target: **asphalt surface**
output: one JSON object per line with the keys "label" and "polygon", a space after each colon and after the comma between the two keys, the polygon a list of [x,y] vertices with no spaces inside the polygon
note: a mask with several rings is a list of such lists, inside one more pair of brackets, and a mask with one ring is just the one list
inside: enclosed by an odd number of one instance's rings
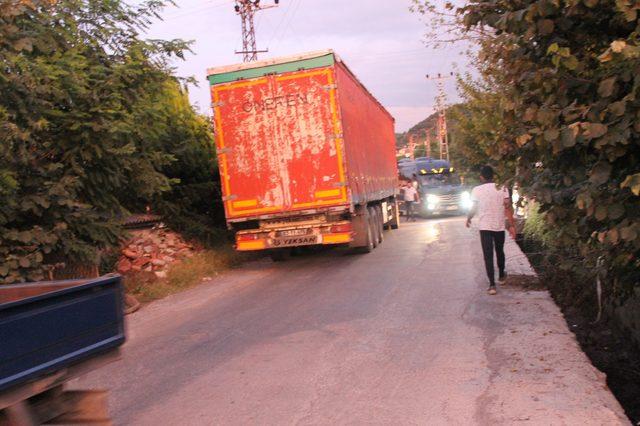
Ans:
{"label": "asphalt surface", "polygon": [[[545,292],[500,287],[498,296],[487,296],[477,231],[466,229],[461,218],[413,222],[396,231],[385,231],[385,242],[369,255],[355,255],[345,250],[329,250],[275,264],[266,259],[249,264],[208,281],[198,287],[149,305],[129,318],[129,340],[125,346],[123,359],[76,382],[75,387],[109,388],[111,412],[116,424],[164,425],[263,424],[511,424],[522,421],[531,424],[626,424],[621,408],[606,387],[603,375],[593,368],[578,347],[561,314]],[[513,274],[531,271],[513,241],[507,245],[507,270]]]}

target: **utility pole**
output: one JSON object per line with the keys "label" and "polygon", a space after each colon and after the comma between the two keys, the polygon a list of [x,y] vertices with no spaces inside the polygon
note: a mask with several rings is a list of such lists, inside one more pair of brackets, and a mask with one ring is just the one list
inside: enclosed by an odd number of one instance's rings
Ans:
{"label": "utility pole", "polygon": [[425,130],[425,146],[426,152],[425,156],[430,158],[431,154],[431,128]]}
{"label": "utility pole", "polygon": [[410,157],[411,159],[415,159],[414,150],[415,152],[415,147],[414,136],[411,134],[409,134],[409,149]]}
{"label": "utility pole", "polygon": [[449,161],[448,133],[447,129],[446,110],[446,96],[444,88],[444,82],[453,76],[452,72],[447,75],[443,75],[439,73],[436,75],[426,75],[427,79],[435,81],[438,92],[436,99],[436,107],[438,114],[437,129],[438,139],[440,147],[440,158]]}
{"label": "utility pole", "polygon": [[234,53],[243,55],[243,62],[258,61],[258,53],[268,52],[268,49],[264,50],[258,50],[257,47],[254,20],[254,16],[257,11],[275,7],[279,4],[279,0],[274,0],[275,5],[263,6],[260,5],[260,0],[235,0],[234,10],[241,17],[242,35],[242,39],[243,47],[241,51],[237,51]]}

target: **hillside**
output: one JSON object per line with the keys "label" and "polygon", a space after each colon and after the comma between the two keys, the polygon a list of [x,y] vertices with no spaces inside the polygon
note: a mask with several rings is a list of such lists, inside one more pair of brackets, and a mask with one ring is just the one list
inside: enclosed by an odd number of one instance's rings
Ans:
{"label": "hillside", "polygon": [[425,134],[425,129],[432,129],[432,138],[436,137],[435,136],[435,132],[437,121],[437,113],[433,113],[426,118],[415,125],[406,132],[400,133],[396,133],[396,145],[398,148],[407,146],[409,140],[409,136],[413,134],[415,143],[424,142]]}

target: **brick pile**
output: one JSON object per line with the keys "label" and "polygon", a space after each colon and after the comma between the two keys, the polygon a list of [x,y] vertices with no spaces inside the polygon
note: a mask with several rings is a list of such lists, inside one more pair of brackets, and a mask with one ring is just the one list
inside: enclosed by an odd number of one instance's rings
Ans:
{"label": "brick pile", "polygon": [[165,278],[170,265],[184,258],[193,256],[195,247],[184,241],[180,235],[166,228],[161,222],[150,229],[142,229],[130,231],[131,238],[123,245],[121,256],[117,264],[118,273],[125,274],[144,271],[153,273],[159,278]]}

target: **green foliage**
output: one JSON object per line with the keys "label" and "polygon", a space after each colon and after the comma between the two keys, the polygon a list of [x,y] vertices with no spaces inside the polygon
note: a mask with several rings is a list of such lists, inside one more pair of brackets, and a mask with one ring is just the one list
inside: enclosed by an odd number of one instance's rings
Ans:
{"label": "green foliage", "polygon": [[161,145],[175,157],[175,161],[162,168],[162,173],[175,182],[169,191],[163,193],[154,199],[153,206],[173,229],[180,232],[188,238],[197,240],[208,247],[227,241],[227,233],[224,229],[225,220],[220,188],[220,178],[216,163],[211,122],[208,118],[196,114],[189,102],[187,94],[176,84],[172,84],[152,102],[161,112],[163,127],[160,132],[165,139]]}
{"label": "green foliage", "polygon": [[544,213],[541,213],[538,204],[534,202],[532,206],[529,206],[527,219],[525,223],[523,231],[525,238],[526,238],[539,242],[548,249],[553,248],[556,240],[554,229],[547,226],[547,222]]}
{"label": "green foliage", "polygon": [[512,127],[505,126],[504,111],[501,107],[506,97],[495,90],[489,85],[484,85],[467,78],[459,78],[458,83],[460,91],[465,102],[454,106],[449,109],[450,149],[451,160],[461,174],[468,176],[477,176],[481,165],[492,164],[498,172],[498,178],[510,179],[512,173],[505,174],[504,170],[513,171],[513,163],[504,157],[504,146],[498,141],[513,138]]}
{"label": "green foliage", "polygon": [[406,146],[407,142],[408,142],[406,138],[406,132],[404,133],[395,133],[396,145],[396,149],[402,148],[402,147]]}
{"label": "green foliage", "polygon": [[420,144],[416,146],[414,150],[414,157],[416,158],[421,157],[425,157],[427,156],[427,152],[426,145],[424,144]]}
{"label": "green foliage", "polygon": [[124,284],[128,293],[132,294],[142,303],[149,302],[175,293],[194,286],[202,282],[204,278],[217,276],[223,271],[234,267],[247,260],[255,258],[255,254],[248,252],[237,252],[227,245],[199,252],[192,257],[173,264],[169,270],[167,278],[159,279],[151,272],[142,271],[135,274],[130,274],[125,277]]}
{"label": "green foliage", "polygon": [[468,123],[462,123],[462,154],[493,161],[503,176],[511,176],[525,194],[537,200],[549,226],[554,230],[557,245],[579,253],[572,266],[577,270],[594,269],[598,258],[604,259],[614,282],[633,284],[638,281],[640,240],[640,27],[637,13],[640,8],[638,1],[554,0],[470,0],[456,12],[468,32],[482,33],[477,63],[481,78],[478,84],[461,82],[462,91],[467,103]]}
{"label": "green foliage", "polygon": [[30,1],[8,0],[0,5],[0,161],[0,283],[42,279],[53,262],[63,259],[95,261],[98,250],[118,243],[121,232],[119,221],[128,209],[150,202],[172,187],[172,177],[163,173],[175,160],[175,153],[166,149],[168,116],[152,106],[155,99],[172,81],[167,63],[171,56],[182,57],[187,45],[181,41],[143,41],[138,35],[163,6],[161,1],[150,1],[133,8],[121,1],[86,0]]}
{"label": "green foliage", "polygon": [[[431,157],[435,158],[439,153],[436,140],[436,133],[437,113],[433,113],[423,120],[415,125],[407,131],[400,134],[396,134],[396,147],[407,147],[412,138],[415,144],[414,157]],[[427,152],[425,141],[428,133],[432,141],[431,152]]]}

